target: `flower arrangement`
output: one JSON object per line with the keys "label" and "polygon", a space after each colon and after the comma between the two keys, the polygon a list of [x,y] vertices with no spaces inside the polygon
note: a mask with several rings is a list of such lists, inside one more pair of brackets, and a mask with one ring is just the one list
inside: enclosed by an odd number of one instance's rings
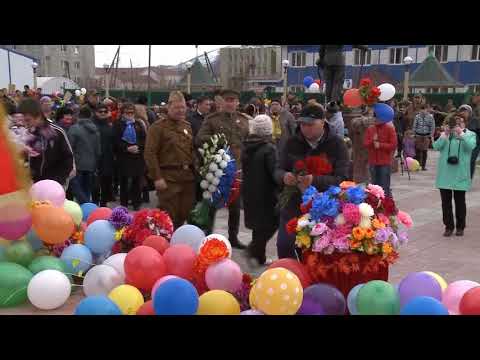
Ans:
{"label": "flower arrangement", "polygon": [[360,82],[359,92],[361,97],[362,97],[365,104],[370,106],[373,105],[379,101],[379,99],[378,99],[381,94],[381,90],[377,87],[373,85],[371,79],[367,78],[363,78]]}

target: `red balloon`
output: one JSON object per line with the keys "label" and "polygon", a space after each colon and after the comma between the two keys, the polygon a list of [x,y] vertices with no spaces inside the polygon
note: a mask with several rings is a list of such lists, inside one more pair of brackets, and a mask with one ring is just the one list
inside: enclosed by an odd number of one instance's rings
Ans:
{"label": "red balloon", "polygon": [[320,81],[322,80],[317,79],[318,80],[314,80],[314,83],[318,84],[320,87],[322,82]]}
{"label": "red balloon", "polygon": [[155,313],[152,300],[150,300],[146,302],[137,310],[136,315],[155,315]]}
{"label": "red balloon", "polygon": [[306,288],[312,284],[313,282],[306,268],[303,264],[296,260],[288,258],[283,258],[285,259],[280,259],[272,263],[268,268],[269,269],[282,267],[290,271],[296,275],[299,279],[301,283],[303,288]]}
{"label": "red balloon", "polygon": [[139,289],[150,292],[155,282],[166,274],[166,265],[162,256],[153,248],[145,246],[138,246],[131,250],[127,255],[124,262],[124,265],[127,283]]}
{"label": "red balloon", "polygon": [[344,104],[349,107],[359,107],[364,104],[363,98],[361,96],[359,90],[360,89],[350,89],[345,92],[343,98]]}
{"label": "red balloon", "polygon": [[459,306],[459,310],[461,315],[480,315],[480,287],[474,287],[467,291],[463,296],[460,302]]}
{"label": "red balloon", "polygon": [[167,268],[167,275],[174,275],[190,281],[193,279],[194,265],[195,265],[196,255],[194,251],[190,246],[183,244],[176,245],[172,245],[164,252],[163,257],[165,261]]}
{"label": "red balloon", "polygon": [[102,207],[95,209],[89,216],[87,220],[87,226],[97,220],[107,220],[110,218],[112,211],[110,208]]}
{"label": "red balloon", "polygon": [[142,244],[143,246],[147,246],[153,248],[163,255],[167,249],[170,245],[169,243],[164,237],[155,235],[150,235],[144,240]]}

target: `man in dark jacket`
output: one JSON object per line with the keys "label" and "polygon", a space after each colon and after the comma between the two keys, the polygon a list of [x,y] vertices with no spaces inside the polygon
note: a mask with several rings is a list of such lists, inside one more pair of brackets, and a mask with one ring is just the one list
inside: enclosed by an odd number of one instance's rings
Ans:
{"label": "man in dark jacket", "polygon": [[[322,192],[332,185],[338,185],[343,181],[347,180],[349,168],[348,152],[344,140],[331,134],[325,116],[323,108],[317,105],[307,105],[298,120],[300,124],[300,131],[294,136],[289,139],[281,154],[280,165],[275,174],[277,182],[290,186],[296,186],[303,192],[308,186],[312,185]],[[295,247],[295,235],[289,235],[286,231],[285,226],[290,219],[300,216],[301,194],[300,192],[291,197],[289,201],[281,211],[279,229],[277,241],[278,258],[297,258]],[[311,157],[315,157],[317,162],[323,165],[317,169],[313,169],[314,173],[303,176],[296,176],[293,172],[295,161],[304,160]]]}
{"label": "man in dark jacket", "polygon": [[203,96],[197,99],[197,110],[190,113],[187,119],[191,125],[194,137],[196,136],[202,124],[204,119],[210,112],[211,106],[211,99],[205,96]]}
{"label": "man in dark jacket", "polygon": [[68,136],[73,150],[77,173],[71,182],[71,190],[78,203],[81,204],[91,201],[91,197],[95,173],[97,169],[97,162],[101,154],[100,143],[100,136],[97,128],[91,119],[91,113],[89,107],[85,106],[80,109],[78,122],[70,127],[68,131]]}

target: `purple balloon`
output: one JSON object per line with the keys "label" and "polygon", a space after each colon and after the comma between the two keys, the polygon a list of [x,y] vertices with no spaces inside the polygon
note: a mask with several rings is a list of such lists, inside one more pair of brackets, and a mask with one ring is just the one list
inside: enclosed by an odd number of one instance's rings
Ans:
{"label": "purple balloon", "polygon": [[[346,300],[342,293],[334,287],[330,285],[322,283],[318,283],[309,287],[304,290],[302,306],[301,310],[305,303],[304,311],[314,312],[318,309],[322,313],[315,313],[319,315],[345,315],[346,309]],[[313,315],[313,312],[307,315]]]}
{"label": "purple balloon", "polygon": [[442,300],[442,290],[440,285],[436,279],[430,275],[426,273],[420,272],[416,272],[410,274],[403,279],[400,283],[398,287],[398,291],[400,299],[400,307],[402,308],[411,300],[416,297],[421,296],[426,296],[431,297],[440,301]]}
{"label": "purple balloon", "polygon": [[306,297],[305,295],[304,295],[302,304],[299,310],[298,309],[297,315],[325,315],[325,313],[321,305],[311,296]]}

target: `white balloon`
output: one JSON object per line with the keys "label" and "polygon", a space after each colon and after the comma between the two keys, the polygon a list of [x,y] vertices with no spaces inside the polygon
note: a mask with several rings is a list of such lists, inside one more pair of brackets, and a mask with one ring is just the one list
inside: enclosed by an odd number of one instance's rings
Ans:
{"label": "white balloon", "polygon": [[387,101],[391,99],[395,96],[395,87],[392,85],[388,83],[385,83],[378,86],[378,87],[381,92],[379,99],[381,101]]}
{"label": "white balloon", "polygon": [[44,270],[33,276],[28,285],[27,294],[30,302],[37,308],[44,310],[52,310],[60,307],[65,304],[71,293],[71,283],[67,276],[62,272],[55,270]]}
{"label": "white balloon", "polygon": [[88,91],[84,88],[83,88],[80,90],[82,95],[85,95],[87,92]]}
{"label": "white balloon", "polygon": [[75,90],[75,94],[78,98],[81,94],[81,91],[79,90]]}
{"label": "white balloon", "polygon": [[88,271],[83,281],[83,290],[86,296],[101,295],[108,295],[114,288],[123,284],[124,282],[124,278],[114,267],[107,265],[102,265],[95,266]]}
{"label": "white balloon", "polygon": [[208,241],[213,238],[214,238],[223,242],[226,244],[229,254],[229,258],[233,257],[232,256],[232,247],[228,239],[224,236],[220,234],[211,234],[204,239],[199,249],[200,250],[203,245]]}
{"label": "white balloon", "polygon": [[189,246],[197,253],[202,243],[205,238],[205,233],[199,228],[193,225],[187,224],[178,228],[173,234],[170,243],[170,245],[180,244],[184,244]]}
{"label": "white balloon", "polygon": [[319,91],[320,88],[318,84],[316,83],[312,83],[309,88],[309,90],[314,91]]}
{"label": "white balloon", "polygon": [[127,253],[118,253],[113,255],[106,259],[103,263],[103,265],[107,265],[114,268],[121,276],[122,277],[122,281],[124,281],[125,277],[124,262],[127,255]]}

